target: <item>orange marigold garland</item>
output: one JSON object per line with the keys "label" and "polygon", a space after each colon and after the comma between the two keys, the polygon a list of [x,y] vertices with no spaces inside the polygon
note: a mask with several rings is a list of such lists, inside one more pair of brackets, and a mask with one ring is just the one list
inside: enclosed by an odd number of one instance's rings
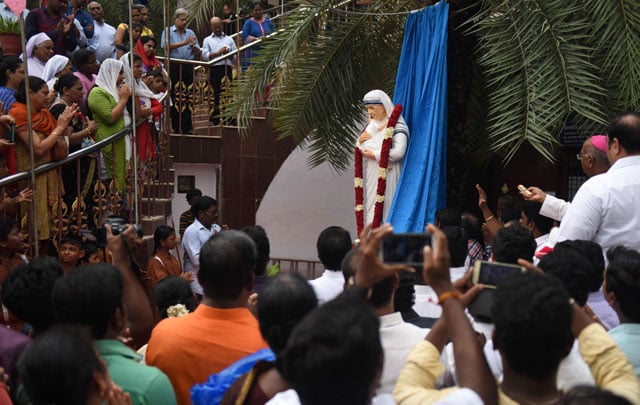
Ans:
{"label": "orange marigold garland", "polygon": [[[394,108],[387,124],[381,149],[378,173],[378,179],[377,190],[374,208],[374,213],[372,229],[379,227],[382,221],[382,217],[385,199],[387,169],[389,161],[389,153],[392,146],[394,130],[402,110],[402,106],[398,103]],[[355,209],[358,235],[364,227],[364,193],[363,186],[364,182],[363,175],[363,156],[358,146],[355,147],[354,167]]]}

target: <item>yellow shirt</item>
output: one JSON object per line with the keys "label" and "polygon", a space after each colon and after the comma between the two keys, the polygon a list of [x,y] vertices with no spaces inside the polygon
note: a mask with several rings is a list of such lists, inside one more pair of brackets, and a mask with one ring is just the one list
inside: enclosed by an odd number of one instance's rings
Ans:
{"label": "yellow shirt", "polygon": [[[597,386],[614,393],[625,398],[635,405],[640,405],[640,381],[635,375],[632,367],[627,358],[600,324],[594,323],[583,329],[578,338],[580,352],[582,357],[589,367]],[[440,362],[440,354],[436,347],[426,340],[417,344],[412,351],[397,381],[393,394],[395,400],[398,405],[429,404],[444,398],[460,388],[454,387],[439,390],[435,388],[437,378],[444,373],[444,367]],[[499,405],[514,405],[518,404],[498,389],[499,399]]]}

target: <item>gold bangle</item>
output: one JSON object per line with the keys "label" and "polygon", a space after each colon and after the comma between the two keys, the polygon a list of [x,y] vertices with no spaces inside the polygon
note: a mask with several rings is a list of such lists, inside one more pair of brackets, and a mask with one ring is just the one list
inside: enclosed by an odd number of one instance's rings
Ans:
{"label": "gold bangle", "polygon": [[446,300],[451,299],[458,299],[461,295],[460,291],[455,290],[451,290],[445,292],[438,296],[438,305],[442,305]]}

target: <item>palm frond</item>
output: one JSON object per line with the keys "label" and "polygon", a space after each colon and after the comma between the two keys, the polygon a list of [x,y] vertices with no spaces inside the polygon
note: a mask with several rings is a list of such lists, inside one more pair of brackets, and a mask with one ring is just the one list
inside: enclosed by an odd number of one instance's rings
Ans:
{"label": "palm frond", "polygon": [[607,106],[612,114],[621,110],[640,110],[640,0],[611,1],[586,0],[582,2],[584,12],[588,17],[591,23],[588,27],[590,28],[592,46],[597,49],[595,60],[600,67],[609,98]]}
{"label": "palm frond", "polygon": [[601,87],[598,68],[590,61],[594,49],[588,45],[588,34],[583,31],[588,22],[578,5],[557,0],[545,1],[529,1],[525,0],[507,1],[488,0],[484,2],[482,11],[471,20],[471,31],[479,37],[478,62],[486,78],[487,128],[490,150],[503,156],[503,160],[506,164],[526,141],[547,160],[553,161],[557,137],[564,121],[570,114],[579,121],[604,123],[607,117],[601,107],[606,91]]}
{"label": "palm frond", "polygon": [[[336,170],[345,169],[349,165],[356,136],[362,129],[364,117],[361,99],[366,92],[375,88],[392,89],[401,45],[404,26],[402,16],[365,16],[336,18],[324,9],[306,5],[287,16],[283,34],[266,41],[258,56],[254,60],[235,90],[232,111],[239,114],[241,125],[248,125],[251,113],[258,105],[256,94],[262,94],[268,86],[271,90],[270,105],[270,117],[281,138],[292,137],[297,144],[304,144],[310,151],[309,165],[314,166],[326,161]],[[324,0],[324,4],[338,3]]]}

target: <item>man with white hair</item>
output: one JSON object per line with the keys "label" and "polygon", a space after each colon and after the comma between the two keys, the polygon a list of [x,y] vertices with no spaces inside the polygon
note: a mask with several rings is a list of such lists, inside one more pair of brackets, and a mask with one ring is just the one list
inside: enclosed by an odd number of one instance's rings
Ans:
{"label": "man with white hair", "polygon": [[[373,90],[366,94],[363,100],[369,119],[369,123],[357,141],[356,145],[363,157],[362,177],[364,220],[364,224],[373,223],[375,208],[382,203],[383,210],[381,224],[386,218],[399,180],[402,167],[402,163],[408,143],[409,131],[404,119],[401,115],[394,127],[390,142],[386,148],[384,142],[388,127],[389,119],[393,113],[394,106],[389,96],[383,90]],[[386,177],[386,188],[380,196],[378,196],[378,184],[381,177]],[[360,169],[356,168],[356,172]]]}
{"label": "man with white hair", "polygon": [[114,44],[116,29],[104,21],[104,10],[101,4],[93,0],[87,7],[88,11],[91,15],[95,22],[93,37],[89,40],[88,47],[95,51],[97,60],[101,62],[108,58],[114,58],[116,55],[116,49]]}

